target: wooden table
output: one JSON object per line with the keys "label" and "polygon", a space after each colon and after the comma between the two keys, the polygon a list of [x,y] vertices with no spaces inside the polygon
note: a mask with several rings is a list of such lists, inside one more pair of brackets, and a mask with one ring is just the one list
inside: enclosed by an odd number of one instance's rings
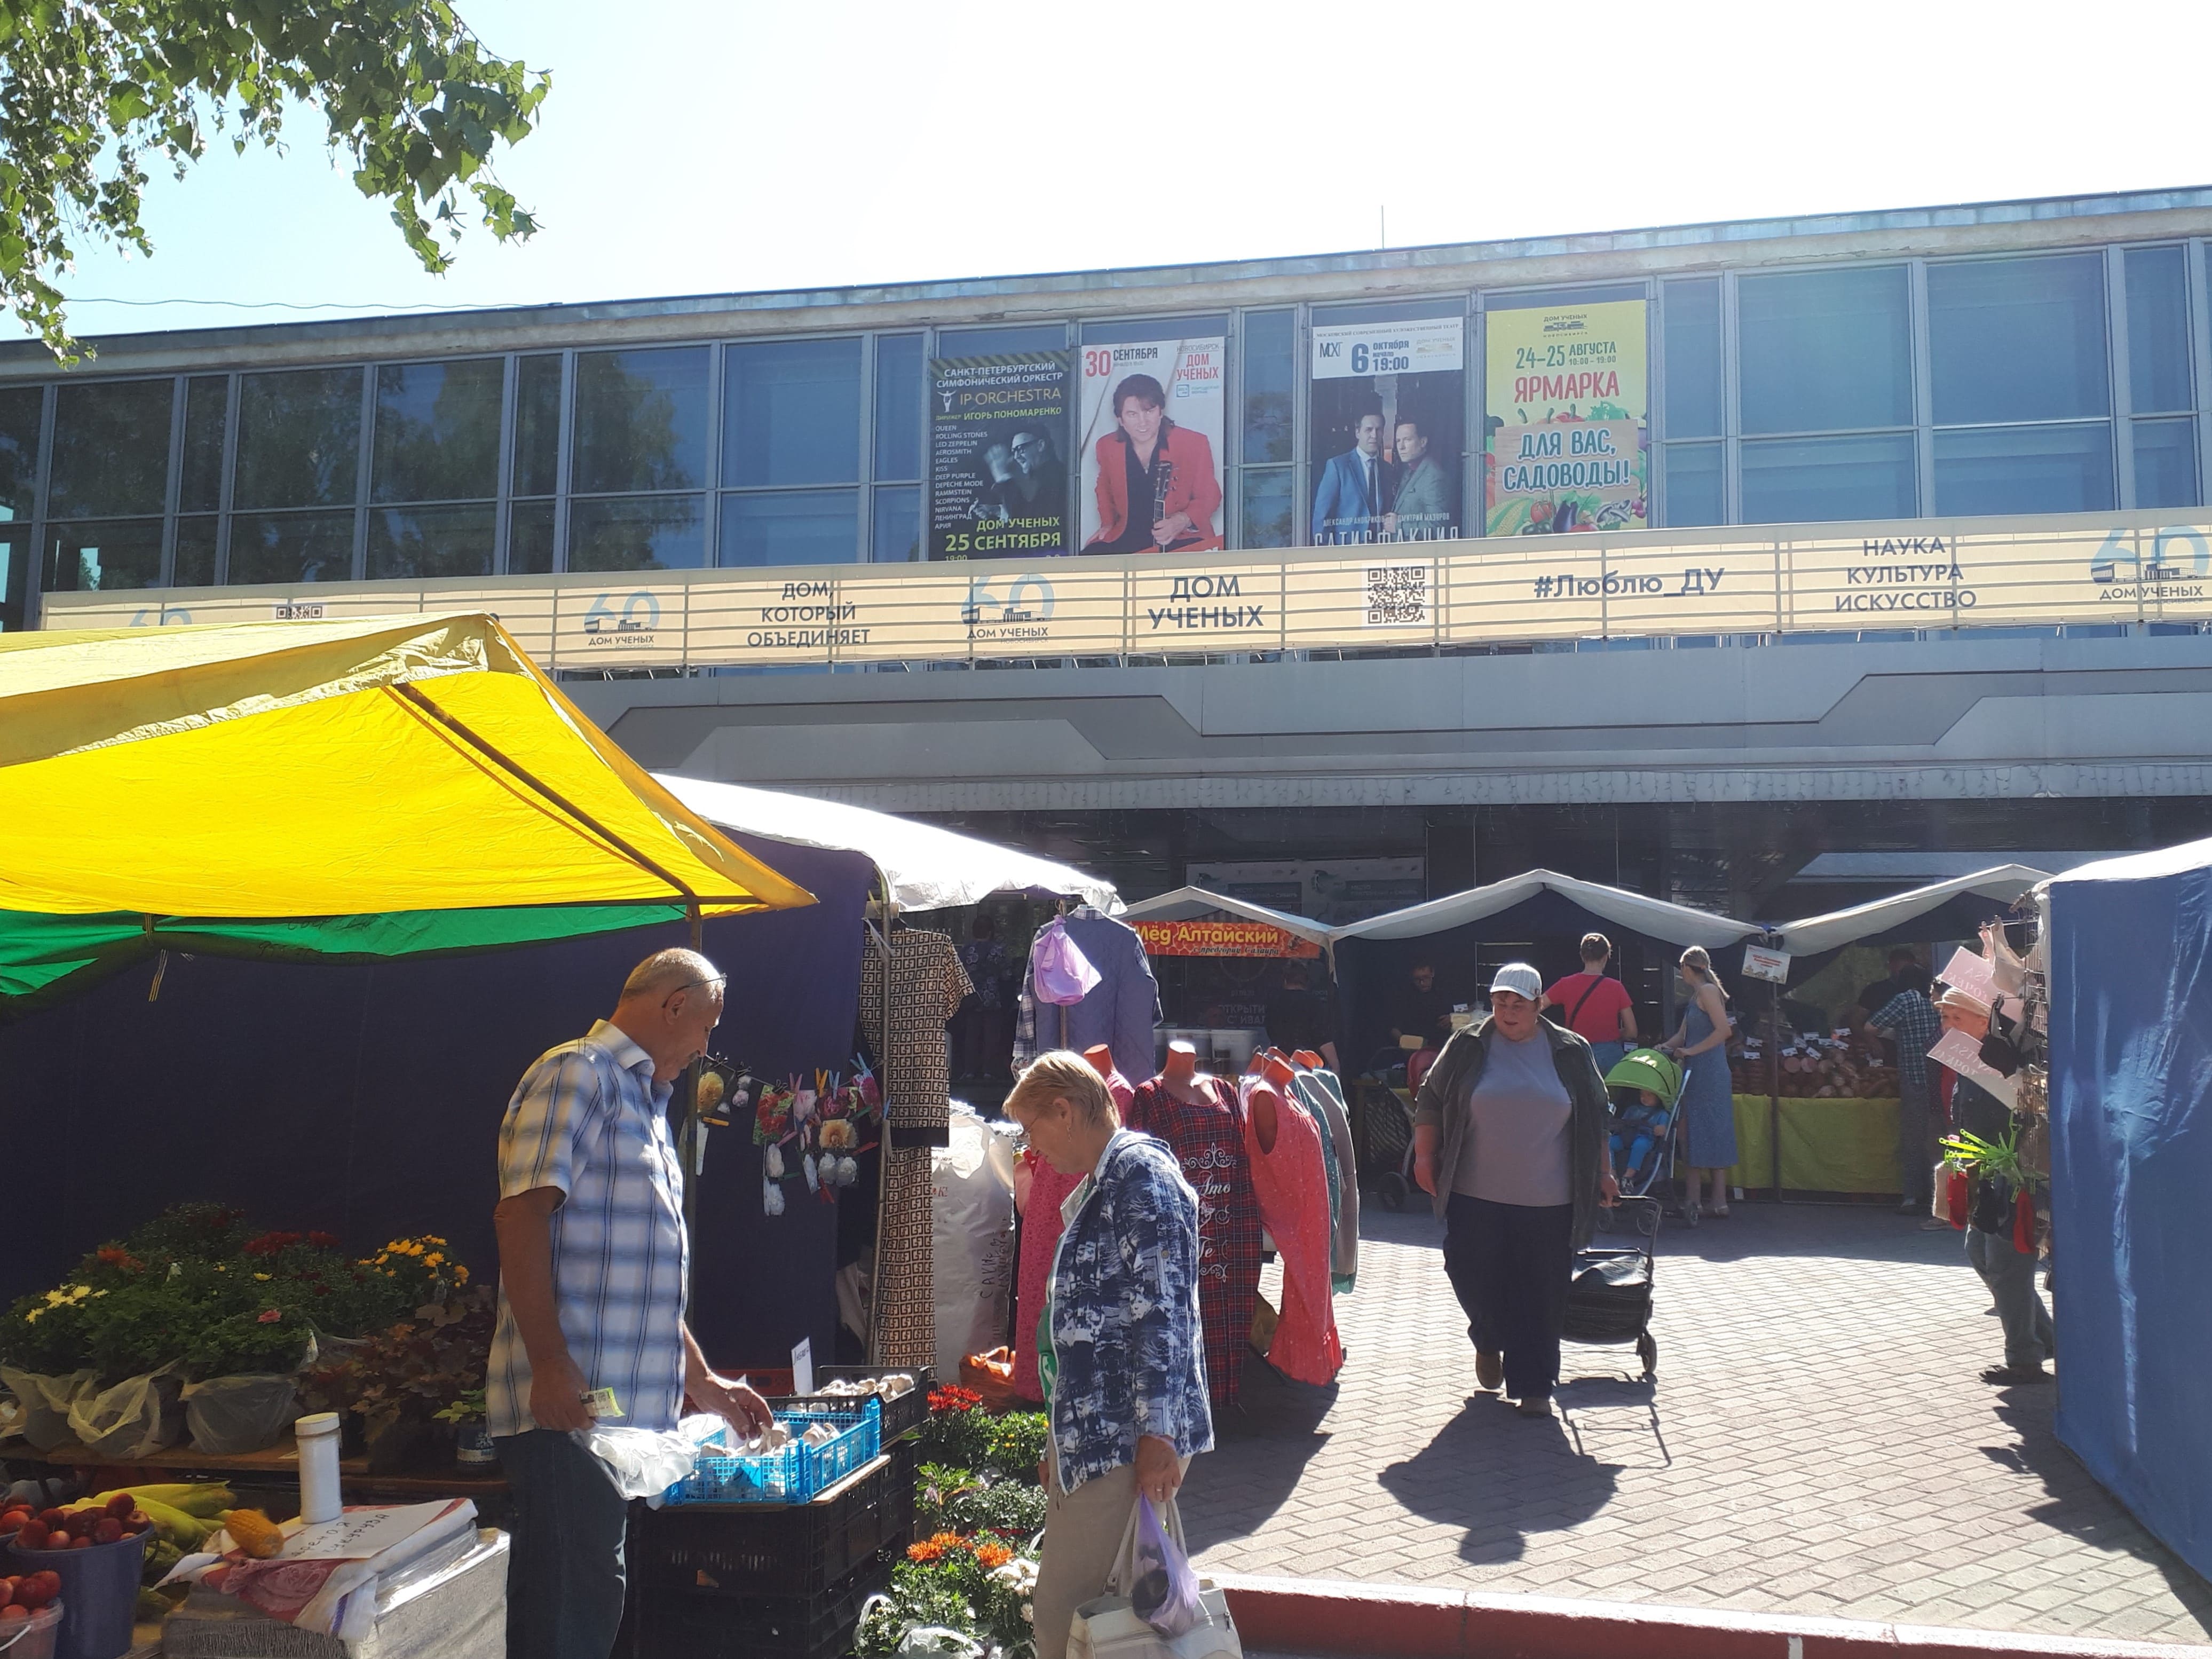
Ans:
{"label": "wooden table", "polygon": [[[296,1445],[283,1443],[254,1452],[224,1455],[203,1454],[180,1446],[134,1459],[120,1459],[97,1453],[76,1443],[64,1443],[43,1454],[23,1443],[0,1453],[8,1459],[87,1471],[106,1471],[100,1478],[116,1488],[135,1480],[155,1484],[204,1474],[246,1478],[256,1482],[296,1483],[299,1473]],[[504,1497],[507,1481],[495,1472],[476,1475],[458,1468],[434,1474],[371,1474],[366,1457],[342,1459],[339,1468],[349,1497],[422,1499],[435,1497]]]}

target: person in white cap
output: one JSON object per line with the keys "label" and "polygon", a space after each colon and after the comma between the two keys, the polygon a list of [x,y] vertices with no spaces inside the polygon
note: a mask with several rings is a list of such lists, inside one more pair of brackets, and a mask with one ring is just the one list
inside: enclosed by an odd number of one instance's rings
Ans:
{"label": "person in white cap", "polygon": [[1515,962],[1499,969],[1492,981],[1490,1018],[1449,1039],[1419,1091],[1415,1123],[1415,1178],[1446,1224],[1444,1267],[1469,1322],[1480,1388],[1503,1391],[1527,1418],[1551,1415],[1573,1255],[1594,1234],[1597,1209],[1619,1197],[1607,1155],[1608,1102],[1589,1042],[1539,1015],[1543,981],[1534,966]]}

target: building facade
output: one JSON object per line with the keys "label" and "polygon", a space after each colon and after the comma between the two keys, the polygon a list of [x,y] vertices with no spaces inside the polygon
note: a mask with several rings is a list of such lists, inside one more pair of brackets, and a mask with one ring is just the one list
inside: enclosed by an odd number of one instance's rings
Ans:
{"label": "building facade", "polygon": [[2127,847],[2204,830],[2212,747],[2212,188],[1159,269],[560,307],[113,337],[65,374],[27,343],[0,356],[0,628],[494,608],[621,742],[653,766],[937,814],[1113,869],[1136,892],[1205,874],[1298,908],[1416,897],[1535,864],[1776,915],[1794,869],[1825,851]]}

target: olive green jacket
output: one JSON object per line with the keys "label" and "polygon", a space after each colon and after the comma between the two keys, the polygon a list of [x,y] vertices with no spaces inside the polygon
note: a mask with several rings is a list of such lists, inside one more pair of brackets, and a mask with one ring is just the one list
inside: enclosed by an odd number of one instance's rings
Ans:
{"label": "olive green jacket", "polygon": [[[1603,1175],[1608,1166],[1609,1100],[1589,1042],[1540,1015],[1539,1030],[1551,1045],[1555,1068],[1572,1102],[1569,1177],[1574,1212],[1573,1248],[1581,1249],[1594,1236]],[[1477,1026],[1455,1034],[1447,1042],[1418,1091],[1414,1122],[1441,1130],[1435,1161],[1434,1212],[1440,1219],[1446,1212],[1468,1127],[1468,1102],[1486,1062],[1491,1020],[1486,1018]]]}

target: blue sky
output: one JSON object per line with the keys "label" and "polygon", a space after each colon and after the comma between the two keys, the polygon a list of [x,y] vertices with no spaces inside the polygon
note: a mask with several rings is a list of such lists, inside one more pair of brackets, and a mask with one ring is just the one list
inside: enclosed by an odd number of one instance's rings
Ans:
{"label": "blue sky", "polygon": [[[1821,8],[1728,3],[1529,5],[1417,0],[1370,6],[1179,0],[1132,8],[826,0],[799,6],[681,0],[460,0],[460,10],[494,49],[556,72],[542,126],[499,170],[545,226],[529,246],[503,249],[475,233],[447,278],[421,273],[387,219],[325,155],[319,117],[299,120],[287,155],[214,154],[180,185],[157,176],[148,206],[154,259],[92,252],[64,283],[73,297],[339,305],[352,310],[599,299],[1288,254],[1376,246],[1382,211],[1392,245],[2200,183],[2212,178],[2212,136],[2187,76],[2212,45],[2212,6],[2003,7],[1939,0]],[[81,303],[72,323],[87,334],[343,313]]]}

